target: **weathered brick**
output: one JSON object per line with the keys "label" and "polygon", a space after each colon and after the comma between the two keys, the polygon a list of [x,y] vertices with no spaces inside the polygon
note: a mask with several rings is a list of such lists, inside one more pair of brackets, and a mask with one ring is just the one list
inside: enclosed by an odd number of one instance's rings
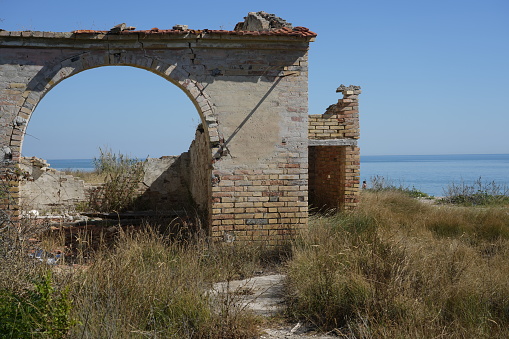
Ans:
{"label": "weathered brick", "polygon": [[[20,156],[23,135],[14,131],[11,125],[17,116],[29,119],[40,98],[58,82],[76,73],[107,64],[127,64],[152,71],[179,85],[199,109],[207,131],[209,149],[203,148],[199,164],[203,169],[198,187],[191,193],[207,211],[213,237],[221,238],[225,231],[236,233],[237,239],[254,240],[259,237],[269,237],[272,243],[279,244],[295,234],[295,229],[306,227],[307,219],[308,159],[307,138],[308,130],[311,138],[358,138],[358,89],[345,89],[341,100],[323,115],[307,115],[307,46],[311,38],[303,36],[269,35],[245,36],[220,33],[220,39],[198,39],[192,34],[172,37],[165,33],[151,34],[141,32],[131,35],[127,32],[120,35],[103,33],[83,35],[66,33],[34,32],[1,33],[0,39],[10,39],[11,45],[2,49],[0,57],[0,73],[4,64],[16,65],[15,72],[22,71],[21,80],[7,81],[16,84],[10,93],[0,89],[0,102],[11,100],[11,105],[1,104],[2,112],[8,112],[0,122],[1,147],[11,146],[14,160]],[[341,178],[349,190],[342,190],[353,197],[358,186],[357,163],[351,160],[340,174],[349,173],[349,179]],[[47,70],[39,85],[33,87],[34,97],[25,90],[42,68]],[[285,232],[269,233],[269,229],[256,229],[262,221],[273,228],[287,223]],[[35,52],[33,59],[25,60],[13,57],[22,44],[24,56],[29,51]],[[256,111],[243,126],[237,129],[248,113],[261,101]],[[45,43],[44,52],[36,55],[40,43]],[[70,69],[65,69],[51,66],[61,64]],[[270,89],[271,100],[264,100]],[[218,75],[221,81],[210,81]],[[4,99],[5,95],[12,95],[13,99]],[[12,105],[18,103],[24,111]],[[326,160],[332,162],[338,160],[331,157]],[[233,47],[237,53],[230,53]]]}

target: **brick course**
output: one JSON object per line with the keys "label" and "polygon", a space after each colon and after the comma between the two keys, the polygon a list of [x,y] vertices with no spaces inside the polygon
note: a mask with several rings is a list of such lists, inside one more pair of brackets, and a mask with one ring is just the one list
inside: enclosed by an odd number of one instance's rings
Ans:
{"label": "brick course", "polygon": [[[0,175],[9,186],[10,198],[0,202],[0,208],[19,214],[18,165],[26,126],[34,109],[45,94],[61,81],[82,71],[101,66],[122,65],[142,68],[163,77],[183,90],[193,102],[201,119],[201,127],[191,148],[195,150],[191,162],[193,181],[190,190],[195,203],[204,216],[209,233],[214,239],[261,241],[279,244],[294,236],[298,230],[307,227],[309,202],[313,207],[351,209],[358,203],[359,173],[359,150],[356,142],[359,137],[358,104],[359,87],[353,86],[337,88],[345,96],[320,115],[308,115],[308,49],[316,34],[303,27],[279,27],[261,31],[248,28],[233,31],[180,29],[140,31],[77,31],[70,33],[42,32],[0,32]],[[255,13],[256,24],[265,16]]]}
{"label": "brick course", "polygon": [[352,209],[357,206],[359,197],[360,159],[360,151],[356,144],[359,137],[359,119],[358,96],[361,92],[360,87],[356,86],[347,87],[342,85],[336,91],[343,93],[343,98],[338,100],[337,104],[329,106],[323,115],[309,115],[309,199],[311,206],[320,209]]}
{"label": "brick course", "polygon": [[302,27],[283,27],[272,31],[254,32],[245,31],[175,30],[125,31],[121,32],[81,31],[70,33],[42,32],[1,32],[0,38],[0,156],[2,175],[10,184],[11,200],[3,202],[1,207],[16,214],[18,209],[19,189],[15,174],[20,157],[25,129],[33,111],[43,96],[61,81],[82,71],[101,66],[118,65],[132,66],[148,70],[168,80],[183,90],[193,102],[201,118],[203,132],[193,146],[200,156],[192,160],[197,168],[195,175],[198,179],[191,190],[197,204],[204,209],[210,235],[216,239],[231,238],[254,241],[267,240],[277,245],[307,226],[307,156],[308,107],[307,102],[307,51],[316,34]]}

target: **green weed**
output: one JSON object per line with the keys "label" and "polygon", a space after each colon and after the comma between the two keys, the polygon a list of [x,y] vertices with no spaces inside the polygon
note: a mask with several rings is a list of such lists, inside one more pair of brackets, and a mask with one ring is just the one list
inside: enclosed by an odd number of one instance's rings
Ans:
{"label": "green weed", "polygon": [[8,290],[4,290],[0,291],[0,329],[0,334],[5,337],[12,338],[61,338],[66,337],[72,327],[77,323],[71,316],[72,301],[70,300],[68,288],[62,291],[58,291],[54,288],[52,275],[49,271],[34,284],[34,289],[29,290],[22,294],[18,294]]}

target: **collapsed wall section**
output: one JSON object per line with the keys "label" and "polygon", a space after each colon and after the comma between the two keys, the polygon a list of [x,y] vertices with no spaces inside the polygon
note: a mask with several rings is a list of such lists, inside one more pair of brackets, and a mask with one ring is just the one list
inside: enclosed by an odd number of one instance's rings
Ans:
{"label": "collapsed wall section", "polygon": [[320,210],[327,209],[352,209],[357,206],[359,198],[360,160],[360,151],[356,144],[359,137],[359,123],[358,96],[361,92],[360,86],[347,86],[341,85],[336,91],[343,93],[343,99],[339,99],[337,104],[329,106],[323,115],[309,115],[309,202],[311,206]]}
{"label": "collapsed wall section", "polygon": [[20,193],[21,197],[20,204],[21,209],[25,211],[31,210],[46,211],[56,211],[60,212],[74,210],[77,204],[86,201],[87,189],[84,181],[60,171],[50,168],[48,163],[42,159],[33,157],[29,158],[21,158],[20,164],[20,168],[23,174],[20,184]]}
{"label": "collapsed wall section", "polygon": [[[209,149],[203,128],[199,127],[189,150],[178,156],[164,156],[160,158],[148,158],[143,163],[143,174],[136,193],[136,198],[133,206],[140,210],[150,210],[156,212],[169,212],[180,213],[191,216],[198,216],[205,220],[208,206],[208,198],[210,194],[206,184],[210,179],[210,165],[207,160]],[[84,209],[90,203],[90,199],[96,199],[93,206],[100,206],[102,183],[91,184],[71,175],[53,168],[44,159],[32,158],[21,158],[19,167],[21,172],[20,187],[21,200],[20,207],[23,211],[36,210],[43,214],[73,212],[78,208]]]}
{"label": "collapsed wall section", "polygon": [[192,204],[188,186],[189,176],[190,157],[189,152],[185,152],[178,156],[164,156],[160,158],[147,158],[143,165],[143,178],[138,190],[136,205],[141,209],[157,211],[167,211],[172,210],[176,212],[185,211],[190,209]]}

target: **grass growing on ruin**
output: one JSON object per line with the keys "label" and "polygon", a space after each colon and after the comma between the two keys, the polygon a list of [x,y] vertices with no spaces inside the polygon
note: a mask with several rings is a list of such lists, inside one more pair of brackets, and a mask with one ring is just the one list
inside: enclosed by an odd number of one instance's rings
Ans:
{"label": "grass growing on ruin", "polygon": [[354,212],[328,216],[316,216],[311,219],[310,230],[295,243],[293,257],[288,266],[287,292],[288,296],[288,314],[291,319],[309,321],[322,330],[333,330],[350,338],[482,338],[509,337],[509,281],[506,273],[509,262],[509,219],[505,208],[469,208],[449,206],[432,206],[423,204],[399,191],[381,191],[377,192],[363,192],[361,207]]}
{"label": "grass growing on ruin", "polygon": [[[84,233],[75,235],[80,239],[79,255],[73,261],[83,264],[76,266],[65,265],[57,266],[47,265],[46,260],[28,256],[35,245],[28,239],[38,232],[31,226],[37,226],[32,219],[23,220],[27,225],[14,223],[7,214],[0,221],[0,338],[251,338],[257,335],[260,319],[242,307],[235,293],[217,295],[211,292],[212,283],[248,277],[270,265],[274,265],[281,256],[274,248],[251,244],[237,244],[209,243],[205,235],[169,234],[165,226],[146,226],[141,228],[119,229],[115,241],[92,246],[96,242]],[[38,245],[48,250],[64,246],[66,237],[57,233]]]}
{"label": "grass growing on ruin", "polygon": [[260,249],[252,246],[208,245],[202,240],[194,240],[190,242],[169,242],[162,236],[147,228],[143,232],[131,233],[122,233],[114,250],[101,252],[96,257],[94,264],[75,277],[77,283],[73,285],[72,296],[74,300],[75,315],[81,324],[73,329],[71,337],[96,338],[100,337],[117,338],[152,337],[167,338],[236,338],[251,337],[257,330],[258,319],[251,314],[244,312],[231,300],[214,300],[209,292],[213,282],[244,277],[252,274],[260,262]]}
{"label": "grass growing on ruin", "polygon": [[[240,307],[234,294],[213,298],[210,292],[213,283],[249,277],[256,271],[269,269],[286,271],[286,314],[291,322],[310,322],[323,331],[333,331],[347,338],[509,338],[509,281],[506,276],[509,265],[509,226],[508,209],[500,205],[475,207],[424,204],[400,190],[364,190],[359,209],[348,213],[312,216],[308,230],[293,242],[292,253],[246,243],[209,243],[204,235],[181,237],[160,232],[154,226],[119,231],[113,244],[90,248],[91,239],[83,237],[83,247],[76,261],[85,264],[79,268],[49,266],[27,257],[28,235],[16,227],[0,228],[0,317],[4,320],[0,325],[0,337],[133,338],[251,338],[257,335],[262,320]],[[63,236],[45,242],[50,247],[62,246]]]}
{"label": "grass growing on ruin", "polygon": [[123,211],[129,209],[137,209],[136,201],[140,194],[139,189],[144,176],[144,161],[130,156],[126,154],[117,153],[106,147],[104,148],[99,148],[99,156],[94,158],[93,162],[95,167],[93,171],[85,171],[68,169],[63,171],[66,174],[71,175],[84,181],[90,184],[98,184],[96,188],[91,191],[89,200],[84,208],[102,212]]}

